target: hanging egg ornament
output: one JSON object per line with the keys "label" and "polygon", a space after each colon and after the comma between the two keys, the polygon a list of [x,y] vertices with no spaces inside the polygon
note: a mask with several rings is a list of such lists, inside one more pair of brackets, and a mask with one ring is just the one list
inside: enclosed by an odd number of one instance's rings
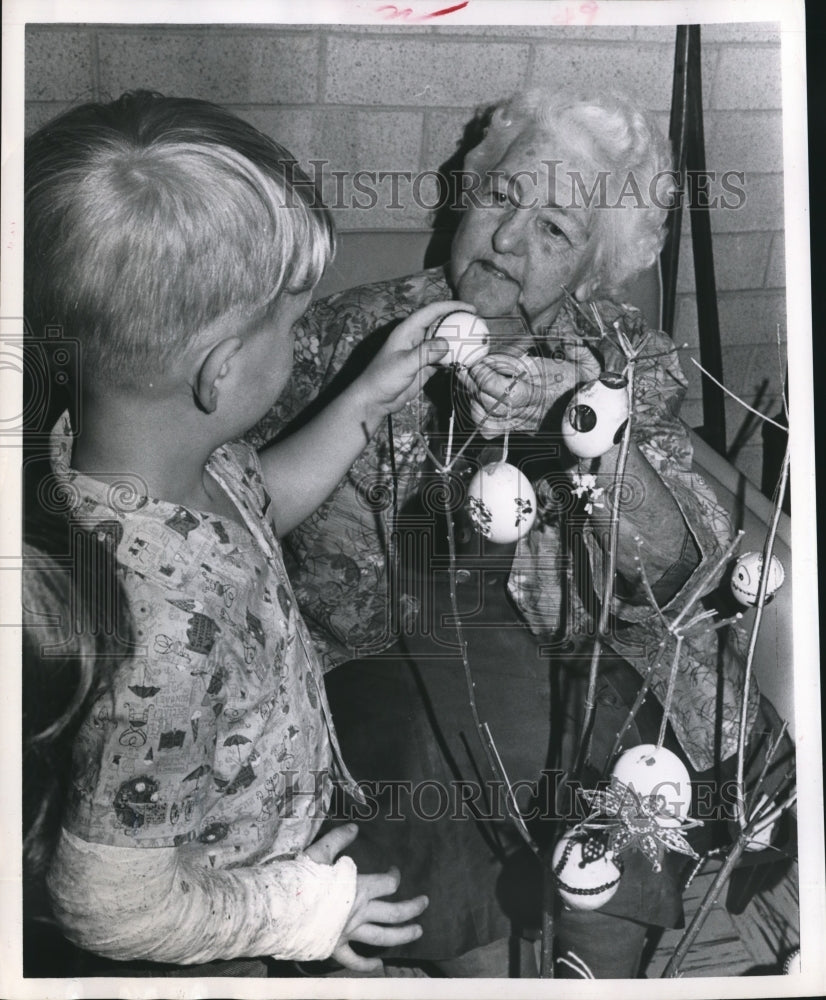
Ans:
{"label": "hanging egg ornament", "polygon": [[612,771],[612,778],[630,788],[641,798],[655,796],[658,800],[658,810],[655,820],[660,827],[675,828],[680,826],[683,820],[688,818],[691,804],[691,783],[688,770],[680,759],[668,749],[651,744],[643,744],[629,749],[619,756]]}
{"label": "hanging egg ornament", "polygon": [[[742,604],[748,606],[756,606],[763,565],[763,554],[756,552],[748,552],[739,557],[735,564],[730,581],[731,590],[735,598]],[[785,578],[785,572],[781,562],[776,556],[772,555],[770,565],[766,593],[766,601],[770,600],[783,583]]]}
{"label": "hanging egg ornament", "polygon": [[786,975],[798,975],[802,974],[801,954],[798,947],[787,957],[783,965],[783,973]]}
{"label": "hanging egg ornament", "polygon": [[572,909],[583,910],[595,910],[609,901],[618,889],[622,873],[622,865],[607,848],[607,838],[601,835],[575,829],[565,834],[555,846],[552,857],[552,869],[556,885],[556,890],[562,900]]}
{"label": "hanging egg ornament", "polygon": [[454,365],[468,369],[488,355],[490,344],[490,332],[485,320],[475,314],[465,311],[458,310],[443,317],[431,327],[427,334],[428,338],[438,337],[446,340],[450,348],[445,355],[437,363],[445,366]]}
{"label": "hanging egg ornament", "polygon": [[562,420],[562,435],[567,447],[572,454],[584,458],[596,458],[620,442],[629,413],[627,390],[628,380],[618,373],[605,372],[597,379],[582,386],[574,395],[566,408]]}
{"label": "hanging egg ornament", "polygon": [[530,482],[520,470],[505,461],[487,464],[475,474],[468,485],[467,512],[477,532],[490,541],[499,544],[508,544],[516,541],[527,533],[535,521],[537,504],[536,495]]}

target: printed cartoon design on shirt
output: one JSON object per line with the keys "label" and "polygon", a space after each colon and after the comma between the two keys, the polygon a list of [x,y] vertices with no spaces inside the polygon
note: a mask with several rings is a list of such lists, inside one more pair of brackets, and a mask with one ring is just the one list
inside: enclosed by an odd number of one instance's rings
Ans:
{"label": "printed cartoon design on shirt", "polygon": [[272,852],[285,853],[302,848],[315,836],[332,790],[331,770],[337,750],[311,641],[298,612],[277,541],[265,513],[267,501],[256,453],[243,442],[217,448],[207,468],[244,513],[246,526],[150,498],[139,509],[120,516],[110,507],[106,485],[71,469],[71,428],[65,416],[52,433],[53,468],[73,485],[82,530],[101,528],[116,542],[120,575],[132,610],[138,647],[133,658],[118,667],[107,701],[96,704],[77,737],[67,827],[79,836],[104,845],[186,846],[202,865],[245,864]]}

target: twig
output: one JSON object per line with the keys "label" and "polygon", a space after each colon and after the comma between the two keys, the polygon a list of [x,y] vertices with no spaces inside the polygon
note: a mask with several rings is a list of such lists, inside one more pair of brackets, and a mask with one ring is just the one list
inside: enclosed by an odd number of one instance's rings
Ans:
{"label": "twig", "polygon": [[787,434],[789,429],[780,424],[756,409],[752,407],[726,387],[713,376],[698,362],[693,357],[689,360],[706,376],[728,395],[746,409],[761,419],[777,428]]}
{"label": "twig", "polygon": [[447,469],[441,471],[445,481],[445,514],[447,525],[447,533],[449,560],[449,570],[448,575],[451,606],[468,692],[469,705],[473,719],[489,764],[493,772],[504,784],[507,790],[506,799],[510,815],[521,835],[529,847],[536,855],[540,852],[530,834],[513,798],[512,788],[487,724],[482,722],[478,710],[475,693],[475,684],[467,652],[467,644],[464,637],[458,602],[456,575],[456,548],[453,521],[449,503],[450,497],[447,481]]}
{"label": "twig", "polygon": [[671,668],[666,696],[663,707],[663,713],[656,746],[659,750],[663,745],[670,714],[676,677],[683,640],[684,638],[682,634],[676,635],[676,645]]}
{"label": "twig", "polygon": [[[527,373],[523,371],[512,377],[512,381],[506,389],[495,401],[488,415],[493,416],[501,403],[506,401],[512,393],[516,385],[525,377]],[[455,465],[475,438],[481,432],[477,426],[466,440],[450,463],[443,466],[447,471]]]}
{"label": "twig", "polygon": [[[599,663],[602,647],[602,638],[606,633],[612,608],[618,543],[621,492],[630,445],[633,406],[634,376],[635,362],[629,356],[627,367],[627,391],[629,417],[626,422],[614,476],[614,485],[611,501],[611,513],[608,558],[604,570],[602,596],[597,632],[592,650],[582,726],[579,737],[573,772],[575,776],[579,775],[585,760],[590,751],[591,733],[595,712],[596,690]],[[595,315],[599,318],[599,314],[594,306]]]}
{"label": "twig", "polygon": [[718,572],[729,559],[735,549],[742,539],[744,533],[741,529],[726,547],[716,562],[708,570],[697,583],[691,592],[682,609],[675,617],[671,626],[671,630],[676,630],[694,605],[700,598]]}
{"label": "twig", "polygon": [[745,742],[748,717],[749,697],[753,662],[759,630],[761,624],[770,574],[771,561],[782,508],[782,500],[788,476],[790,453],[788,442],[787,443],[778,484],[778,492],[771,522],[762,555],[763,560],[754,618],[747,651],[741,705],[738,739],[736,793],[736,815],[741,828],[746,825],[745,800],[743,785],[744,773]]}
{"label": "twig", "polygon": [[728,880],[747,846],[754,836],[777,818],[793,804],[796,799],[796,791],[767,815],[758,819],[752,817],[739,834],[690,923],[671,956],[662,974],[662,978],[674,978],[679,974],[678,970]]}

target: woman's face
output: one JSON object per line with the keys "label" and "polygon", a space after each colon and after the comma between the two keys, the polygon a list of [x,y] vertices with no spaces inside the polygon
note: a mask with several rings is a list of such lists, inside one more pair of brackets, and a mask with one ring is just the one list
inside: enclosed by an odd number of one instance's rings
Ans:
{"label": "woman's face", "polygon": [[535,332],[554,321],[563,296],[562,285],[573,292],[582,279],[591,212],[571,194],[577,190],[572,178],[578,171],[590,191],[594,167],[581,151],[573,149],[563,135],[547,132],[540,134],[530,131],[517,137],[501,159],[487,171],[475,204],[472,196],[452,244],[451,273],[458,298],[474,304],[483,317],[526,316]]}

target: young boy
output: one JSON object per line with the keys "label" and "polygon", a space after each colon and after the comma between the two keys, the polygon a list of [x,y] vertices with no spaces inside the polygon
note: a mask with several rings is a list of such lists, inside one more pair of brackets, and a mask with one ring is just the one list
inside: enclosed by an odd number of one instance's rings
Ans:
{"label": "young boy", "polygon": [[336,858],[356,834],[345,826],[312,843],[330,798],[333,768],[350,781],[340,759],[317,660],[283,568],[278,538],[323,502],[384,418],[414,396],[448,346],[441,340],[423,342],[428,325],[457,307],[456,301],[429,305],[399,324],[361,375],[299,432],[260,453],[234,440],[264,414],[290,378],[293,328],[333,251],[331,219],[289,154],[250,126],[208,103],[135,93],[108,105],[89,105],[70,111],[33,136],[26,151],[26,313],[35,331],[56,323],[81,345],[78,406],[60,418],[51,438],[52,486],[62,489],[73,538],[92,533],[114,545],[136,637],[133,653],[116,671],[111,691],[94,705],[75,743],[67,810],[49,878],[54,911],[70,941],[108,958],[188,964],[249,955],[310,960],[332,956],[349,969],[368,973],[381,963],[355,954],[350,942],[387,946],[413,941],[426,900],[381,901],[397,889],[398,872],[359,877],[350,858]]}

